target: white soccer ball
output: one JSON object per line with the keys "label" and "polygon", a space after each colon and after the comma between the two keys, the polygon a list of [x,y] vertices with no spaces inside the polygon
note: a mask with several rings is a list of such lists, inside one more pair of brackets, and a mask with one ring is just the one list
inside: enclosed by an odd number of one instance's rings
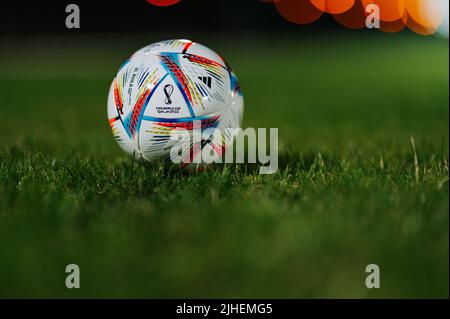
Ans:
{"label": "white soccer ball", "polygon": [[[113,134],[122,149],[131,156],[149,161],[170,159],[170,150],[177,142],[170,137],[174,130],[183,129],[188,132],[193,132],[193,123],[201,123],[201,143],[195,141],[189,133],[182,139],[188,154],[183,154],[184,158],[189,157],[192,161],[205,148],[219,156],[234,139],[233,131],[228,129],[240,128],[243,114],[244,102],[237,77],[221,56],[204,46],[189,40],[168,40],[149,45],[136,52],[120,68],[111,85],[108,100],[108,119]],[[211,129],[222,131],[224,138],[220,141],[211,139]]]}

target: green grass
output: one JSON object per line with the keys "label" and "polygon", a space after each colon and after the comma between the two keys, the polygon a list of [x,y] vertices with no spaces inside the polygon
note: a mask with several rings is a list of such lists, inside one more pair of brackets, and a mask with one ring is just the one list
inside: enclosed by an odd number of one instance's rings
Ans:
{"label": "green grass", "polygon": [[[203,173],[191,174],[167,163],[133,163],[117,146],[110,132],[106,118],[106,98],[109,85],[118,66],[132,51],[159,38],[141,36],[131,39],[79,39],[60,45],[64,40],[41,40],[10,44],[0,55],[0,91],[2,110],[0,159],[0,297],[286,297],[290,298],[343,297],[448,297],[449,224],[448,154],[448,102],[448,41],[418,36],[377,35],[352,39],[343,34],[330,38],[256,38],[250,42],[225,38],[218,41],[199,40],[223,53],[238,74],[246,99],[244,127],[278,127],[280,142],[280,170],[272,176],[259,176],[250,165],[217,166]],[[65,289],[65,265],[75,263],[81,266],[81,290]],[[373,262],[381,267],[381,289],[365,289],[365,266]],[[415,139],[418,161],[417,176],[410,136]]]}

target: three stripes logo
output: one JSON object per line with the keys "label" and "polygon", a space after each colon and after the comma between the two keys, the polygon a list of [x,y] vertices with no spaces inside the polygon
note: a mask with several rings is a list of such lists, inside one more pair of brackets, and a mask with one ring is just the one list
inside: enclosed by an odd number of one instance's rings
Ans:
{"label": "three stripes logo", "polygon": [[212,87],[212,79],[211,77],[199,76],[198,78],[205,84],[210,88]]}

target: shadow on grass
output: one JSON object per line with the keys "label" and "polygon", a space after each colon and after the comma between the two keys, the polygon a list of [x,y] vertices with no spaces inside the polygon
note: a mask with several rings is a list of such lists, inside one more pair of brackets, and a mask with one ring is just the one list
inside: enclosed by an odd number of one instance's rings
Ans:
{"label": "shadow on grass", "polygon": [[[193,174],[198,174],[208,172],[212,172],[217,174],[221,174],[225,172],[234,172],[246,175],[259,175],[261,167],[266,166],[260,163],[233,163],[205,165],[197,164],[191,164],[184,168],[179,165],[171,163],[170,160],[162,160],[154,162],[147,162],[141,159],[136,161],[131,160],[127,163],[123,165],[132,170],[134,166],[138,165],[146,169],[153,170],[157,167],[163,175],[170,176],[176,174],[183,176],[189,176]],[[288,170],[299,171],[309,171],[317,167],[322,167],[336,165],[340,160],[331,155],[318,152],[314,153],[301,153],[285,150],[279,153],[278,160],[278,171],[274,174]]]}

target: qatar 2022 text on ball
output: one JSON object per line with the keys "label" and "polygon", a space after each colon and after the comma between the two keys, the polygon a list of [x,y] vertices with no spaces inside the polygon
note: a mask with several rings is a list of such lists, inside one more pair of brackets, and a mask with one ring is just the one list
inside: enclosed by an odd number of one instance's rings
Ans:
{"label": "qatar 2022 text on ball", "polygon": [[[108,100],[108,113],[109,123],[114,136],[121,147],[129,155],[149,161],[171,159],[170,153],[173,146],[178,143],[184,145],[181,156],[183,163],[194,161],[197,155],[206,151],[221,156],[226,147],[232,143],[235,136],[235,128],[240,128],[242,120],[244,104],[243,97],[237,77],[221,56],[204,46],[189,40],[168,40],[149,45],[134,53],[120,68],[111,85]],[[211,138],[211,131],[222,133],[220,140]],[[193,138],[193,132],[200,126],[200,140]],[[180,132],[177,140],[171,135],[175,132]]]}

